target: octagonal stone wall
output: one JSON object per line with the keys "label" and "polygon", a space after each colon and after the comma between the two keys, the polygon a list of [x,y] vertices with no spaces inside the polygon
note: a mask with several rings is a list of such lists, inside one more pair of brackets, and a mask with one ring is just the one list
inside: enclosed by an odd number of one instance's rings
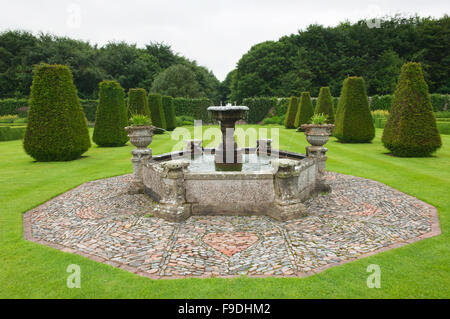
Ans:
{"label": "octagonal stone wall", "polygon": [[185,173],[184,177],[186,186],[186,201],[192,205],[192,215],[262,215],[272,208],[274,197],[273,172],[234,173],[226,172],[216,172],[211,174],[189,173]]}
{"label": "octagonal stone wall", "polygon": [[[169,153],[157,156],[143,165],[142,176],[144,187],[144,192],[160,204],[156,211],[159,216],[170,220],[179,221],[191,215],[268,215],[281,220],[285,220],[299,217],[302,213],[302,207],[300,203],[316,192],[319,179],[318,160],[306,157],[304,155],[285,152],[281,154],[285,159],[274,159],[277,164],[273,164],[272,169],[261,171],[222,172],[218,171],[204,172],[189,172],[189,160],[183,163],[171,159],[173,154]],[[288,170],[280,173],[277,165],[287,165]],[[163,205],[163,209],[159,210]]]}

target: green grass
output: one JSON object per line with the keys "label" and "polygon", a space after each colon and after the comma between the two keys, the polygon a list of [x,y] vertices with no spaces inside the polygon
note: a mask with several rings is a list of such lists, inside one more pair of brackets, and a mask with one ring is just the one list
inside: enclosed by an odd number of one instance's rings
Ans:
{"label": "green grass", "polygon": [[[326,145],[329,149],[328,170],[377,180],[423,200],[437,207],[439,211],[442,235],[340,266],[331,268],[317,275],[304,278],[266,278],[202,279],[152,280],[71,254],[24,240],[22,226],[22,213],[84,182],[132,172],[130,152],[133,147],[105,148],[92,147],[81,159],[69,162],[41,163],[34,162],[24,153],[21,141],[0,142],[0,261],[0,298],[450,298],[450,258],[449,231],[450,201],[449,197],[450,177],[450,136],[442,135],[443,147],[432,158],[397,158],[388,156],[380,141],[382,131],[377,128],[377,136],[372,144],[340,144],[333,139]],[[280,129],[280,148],[303,153],[306,142],[303,134],[277,126],[267,126]],[[69,264],[78,264],[81,268],[81,289],[70,289],[66,287],[66,269]],[[366,269],[369,264],[378,264],[381,268],[381,289],[369,289],[366,285],[367,274]],[[154,155],[170,151],[176,141],[171,141],[169,135],[155,135],[151,145]]]}
{"label": "green grass", "polygon": [[[450,118],[441,118],[436,120],[436,124],[439,132],[442,135],[450,135]],[[374,124],[376,128],[382,128],[386,125],[387,119],[385,118],[375,118],[374,120]]]}

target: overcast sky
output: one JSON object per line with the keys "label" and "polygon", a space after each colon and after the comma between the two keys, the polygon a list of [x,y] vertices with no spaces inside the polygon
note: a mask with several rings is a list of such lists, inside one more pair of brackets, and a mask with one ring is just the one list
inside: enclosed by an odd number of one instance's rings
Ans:
{"label": "overcast sky", "polygon": [[408,15],[417,13],[421,16],[441,17],[446,13],[450,13],[450,0],[393,0],[381,1],[341,0],[337,1],[309,0],[305,1],[283,0],[157,0],[53,0],[0,0],[0,30],[13,29],[22,29],[31,31],[35,34],[41,31],[89,41],[103,45],[109,41],[124,41],[142,46],[150,41],[163,42],[171,46],[177,52],[212,70],[219,80],[223,80],[228,72],[232,70],[241,56],[253,45],[266,40],[276,40],[282,36],[294,33],[312,23],[317,23],[328,26],[347,20],[353,22],[363,19],[399,13]]}

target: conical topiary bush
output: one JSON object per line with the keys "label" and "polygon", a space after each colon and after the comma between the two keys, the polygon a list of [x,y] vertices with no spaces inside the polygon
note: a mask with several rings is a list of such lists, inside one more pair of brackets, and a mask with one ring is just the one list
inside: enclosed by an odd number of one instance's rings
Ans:
{"label": "conical topiary bush", "polygon": [[163,96],[162,99],[162,104],[165,118],[166,122],[166,129],[170,131],[175,129],[176,127],[176,120],[175,109],[174,105],[173,98],[169,96]]}
{"label": "conical topiary bush", "polygon": [[441,146],[441,139],[437,128],[429,93],[428,88],[423,76],[422,69],[419,63],[410,62],[403,65],[401,71],[391,106],[390,115],[388,119],[383,132],[382,141],[386,148],[390,150],[393,155],[404,157],[419,157],[428,156],[435,151]]}
{"label": "conical topiary bush", "polygon": [[342,142],[357,143],[366,143],[371,142],[375,135],[375,129],[369,107],[368,99],[363,78],[361,77],[352,76],[344,80],[336,114],[334,135]]}
{"label": "conical topiary bush", "polygon": [[147,93],[145,89],[141,88],[131,88],[133,89],[129,89],[128,96],[128,115],[144,115],[150,117],[150,112],[148,104]]}
{"label": "conical topiary bush", "polygon": [[57,65],[40,64],[35,67],[29,104],[28,123],[23,143],[26,153],[38,161],[66,161],[76,159],[89,149],[91,145],[86,118],[81,106],[73,80],[72,74],[67,66]]}
{"label": "conical topiary bush", "polygon": [[127,134],[124,128],[128,125],[128,116],[124,98],[124,90],[117,81],[111,80],[103,81],[99,84],[99,103],[97,108],[93,139],[97,145],[105,147],[115,147],[125,145],[128,140]]}
{"label": "conical topiary bush", "polygon": [[167,129],[166,123],[165,116],[162,104],[162,98],[161,94],[153,93],[148,95],[148,102],[150,110],[151,115],[152,123],[156,128],[154,133],[159,134],[164,133],[164,130]]}
{"label": "conical topiary bush", "polygon": [[294,96],[293,95],[290,99],[287,110],[284,122],[284,127],[290,129],[295,128],[295,120],[298,109],[298,98]]}
{"label": "conical topiary bush", "polygon": [[330,124],[334,124],[334,114],[333,99],[329,87],[321,87],[320,89],[316,107],[315,112],[315,114],[319,114],[322,113],[326,115],[327,119],[326,123]]}
{"label": "conical topiary bush", "polygon": [[313,106],[309,92],[302,92],[296,117],[295,122],[295,127],[298,128],[303,124],[307,124],[310,122],[311,118],[314,114],[314,110]]}

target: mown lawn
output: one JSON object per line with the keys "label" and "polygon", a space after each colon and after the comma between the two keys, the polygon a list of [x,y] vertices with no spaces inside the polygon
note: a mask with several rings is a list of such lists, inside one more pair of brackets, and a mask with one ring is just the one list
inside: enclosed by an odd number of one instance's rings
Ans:
{"label": "mown lawn", "polygon": [[[271,278],[259,279],[242,277],[233,279],[216,279],[150,280],[116,268],[24,240],[22,228],[22,213],[84,182],[131,172],[130,153],[132,146],[116,148],[100,148],[93,146],[82,159],[70,162],[48,163],[36,163],[24,153],[21,141],[0,142],[0,298],[450,298],[450,251],[449,238],[450,194],[450,136],[442,135],[444,146],[432,158],[396,158],[386,155],[380,140],[381,132],[378,128],[376,138],[372,144],[340,144],[333,139],[326,145],[329,149],[328,170],[377,180],[418,198],[437,207],[439,212],[442,235],[334,268],[313,276],[302,278]],[[303,153],[306,142],[303,134],[280,128],[280,148]],[[66,285],[67,274],[66,269],[69,264],[78,264],[81,268],[81,289],[69,289]],[[366,285],[367,274],[366,267],[371,264],[381,265],[381,289],[369,289]],[[151,146],[155,155],[170,151],[175,142],[167,134],[155,136]]]}

